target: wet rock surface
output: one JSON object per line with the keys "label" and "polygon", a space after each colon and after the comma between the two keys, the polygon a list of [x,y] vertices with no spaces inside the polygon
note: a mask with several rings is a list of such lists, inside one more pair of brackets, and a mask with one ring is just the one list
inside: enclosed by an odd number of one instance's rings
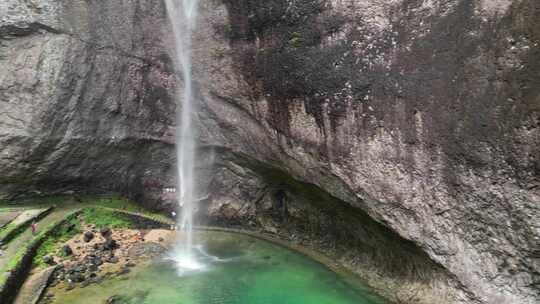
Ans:
{"label": "wet rock surface", "polygon": [[[132,257],[147,257],[147,258],[159,256],[163,254],[166,250],[166,247],[156,243],[138,243],[131,247],[128,251],[128,255]],[[125,265],[129,267],[135,266],[135,264],[129,263]]]}
{"label": "wet rock surface", "polygon": [[[203,11],[214,28],[227,29],[223,40],[206,39],[204,30],[198,37],[202,49],[222,49],[225,54],[220,60],[211,51],[199,53],[198,77],[203,85],[204,102],[201,109],[211,112],[210,119],[202,119],[205,145],[218,146],[219,164],[208,187],[212,194],[205,210],[211,223],[246,226],[251,220],[257,228],[313,245],[358,269],[369,260],[378,267],[379,272],[401,278],[402,287],[412,281],[419,284],[428,276],[446,286],[430,302],[440,301],[472,303],[534,303],[540,295],[533,282],[538,281],[537,248],[540,240],[540,228],[534,219],[539,216],[540,140],[539,115],[540,93],[534,84],[540,80],[540,32],[533,19],[540,17],[539,1],[504,2],[500,1],[351,1],[329,1],[321,8],[318,1],[289,2],[277,1],[258,6],[249,1],[224,1],[226,13],[222,15],[213,7]],[[425,258],[418,250],[445,270],[430,271],[418,264]],[[241,82],[213,72],[219,65],[219,71],[241,75]],[[390,241],[392,231],[412,243]],[[369,217],[388,227],[389,231],[378,227]],[[319,56],[326,60],[310,60]]]}
{"label": "wet rock surface", "polygon": [[[203,2],[194,45],[202,163],[213,160],[213,166],[200,168],[201,189],[208,189],[209,195],[201,194],[199,217],[203,223],[258,229],[311,246],[336,258],[377,285],[378,280],[396,278],[396,285],[382,287],[409,299],[406,288],[419,285],[451,303],[534,303],[538,297],[538,275],[540,163],[539,30],[540,4],[535,0],[415,1],[270,1],[258,3],[243,1]],[[73,190],[93,187],[121,192],[161,208],[173,208],[175,196],[162,188],[174,185],[174,88],[181,87],[181,79],[176,79],[167,50],[172,46],[162,1],[42,1],[34,8],[23,1],[9,0],[0,3],[0,66],[0,167],[0,194]]]}
{"label": "wet rock surface", "polygon": [[110,237],[108,237],[104,240],[106,241],[100,246],[104,249],[102,250],[112,250],[118,247],[118,245],[116,241]]}
{"label": "wet rock surface", "polygon": [[53,257],[49,255],[47,255],[43,257],[43,262],[47,264],[52,265],[55,263]]}
{"label": "wet rock surface", "polygon": [[145,299],[147,295],[147,291],[141,291],[135,295],[130,296],[122,295],[117,295],[113,296],[106,300],[103,304],[122,304],[135,303],[144,302]]}

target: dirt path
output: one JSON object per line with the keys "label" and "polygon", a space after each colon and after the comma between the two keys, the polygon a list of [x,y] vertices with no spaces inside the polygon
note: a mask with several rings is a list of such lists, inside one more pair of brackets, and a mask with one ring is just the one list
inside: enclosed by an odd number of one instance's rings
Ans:
{"label": "dirt path", "polygon": [[47,285],[48,282],[55,268],[56,267],[49,267],[49,268],[41,270],[31,274],[25,282],[15,300],[13,304],[33,304],[37,303]]}
{"label": "dirt path", "polygon": [[22,211],[7,211],[5,212],[0,212],[0,228],[4,227],[5,226],[11,222],[18,216],[20,215]]}
{"label": "dirt path", "polygon": [[[27,244],[32,240],[34,236],[29,226],[24,231],[16,237],[7,244],[7,248],[0,257],[0,270],[4,269],[4,268],[9,262],[19,251],[23,246]],[[51,224],[61,219],[71,212],[78,208],[78,206],[68,207],[70,208],[62,208],[54,209],[53,211],[38,222],[38,228],[37,232]]]}
{"label": "dirt path", "polygon": [[8,224],[6,226],[0,233],[0,242],[4,243],[8,243],[13,237],[16,237],[17,230],[30,226],[31,222],[35,220],[38,220],[44,216],[54,208],[52,207],[48,207],[46,208],[36,209],[32,209],[26,210],[22,212]]}

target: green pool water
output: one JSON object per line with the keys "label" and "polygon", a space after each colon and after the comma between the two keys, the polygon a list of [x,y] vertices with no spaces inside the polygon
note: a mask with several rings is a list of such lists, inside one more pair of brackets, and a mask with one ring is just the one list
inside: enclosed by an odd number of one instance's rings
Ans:
{"label": "green pool water", "polygon": [[114,296],[122,300],[114,303],[147,304],[300,304],[380,304],[386,302],[371,293],[359,283],[332,272],[321,264],[293,251],[271,243],[243,235],[217,232],[207,232],[198,235],[198,241],[206,254],[219,258],[212,262],[207,262],[204,270],[179,275],[173,262],[164,257],[155,260],[147,264],[138,266],[129,274],[123,278],[108,279],[100,283],[56,294],[53,303],[70,303],[87,304],[106,303],[107,299]]}

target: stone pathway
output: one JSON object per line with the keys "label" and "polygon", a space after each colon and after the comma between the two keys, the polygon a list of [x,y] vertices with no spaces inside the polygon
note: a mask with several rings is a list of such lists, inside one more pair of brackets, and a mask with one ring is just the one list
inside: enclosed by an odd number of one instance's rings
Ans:
{"label": "stone pathway", "polygon": [[[3,270],[8,263],[18,252],[22,247],[30,242],[34,236],[32,233],[30,228],[28,228],[7,244],[7,248],[0,257],[0,270]],[[49,214],[43,218],[38,222],[38,228],[37,232],[51,224],[61,219],[71,212],[77,208],[65,208],[61,209],[54,210]]]}
{"label": "stone pathway", "polygon": [[10,241],[12,237],[15,237],[14,232],[23,226],[29,226],[33,220],[39,219],[54,207],[50,207],[48,208],[36,209],[26,210],[22,212],[15,218],[5,227],[3,231],[0,231],[0,242],[5,244]]}
{"label": "stone pathway", "polygon": [[48,208],[45,208],[41,209],[33,209],[24,211],[13,220],[11,224],[15,225],[19,225],[27,223],[32,220],[33,220],[38,217],[43,213],[50,209]]}
{"label": "stone pathway", "polygon": [[15,299],[14,304],[34,304],[38,302],[43,292],[47,286],[50,278],[56,267],[54,266],[43,270],[33,273],[28,277],[17,296],[16,301]]}
{"label": "stone pathway", "polygon": [[2,228],[8,224],[14,219],[21,214],[22,211],[8,211],[4,212],[0,212],[0,228]]}

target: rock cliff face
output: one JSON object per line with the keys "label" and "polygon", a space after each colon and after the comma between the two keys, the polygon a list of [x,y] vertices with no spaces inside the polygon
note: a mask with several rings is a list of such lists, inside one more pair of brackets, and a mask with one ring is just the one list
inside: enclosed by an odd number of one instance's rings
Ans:
{"label": "rock cliff face", "polygon": [[161,31],[163,16],[163,4],[153,1],[9,1],[0,3],[0,59],[2,68],[0,74],[0,147],[0,165],[2,169],[0,188],[3,193],[34,190],[39,191],[92,187],[117,190],[131,188],[148,168],[166,171],[172,162],[164,162],[171,151],[174,103],[168,93],[168,79],[162,77],[171,77],[171,65],[158,36],[154,34]]}
{"label": "rock cliff face", "polygon": [[[540,46],[540,3],[534,0],[332,1],[321,0],[219,1],[203,0],[194,45],[199,112],[201,201],[198,216],[203,223],[246,226],[275,233],[327,253],[363,276],[382,293],[395,300],[413,303],[535,303],[540,298],[540,224]],[[60,192],[69,190],[118,191],[160,208],[171,208],[174,196],[165,189],[174,185],[174,114],[176,93],[182,87],[170,57],[172,36],[161,0],[87,1],[34,1],[8,0],[0,3],[0,168],[0,193],[7,196],[32,192]]]}

